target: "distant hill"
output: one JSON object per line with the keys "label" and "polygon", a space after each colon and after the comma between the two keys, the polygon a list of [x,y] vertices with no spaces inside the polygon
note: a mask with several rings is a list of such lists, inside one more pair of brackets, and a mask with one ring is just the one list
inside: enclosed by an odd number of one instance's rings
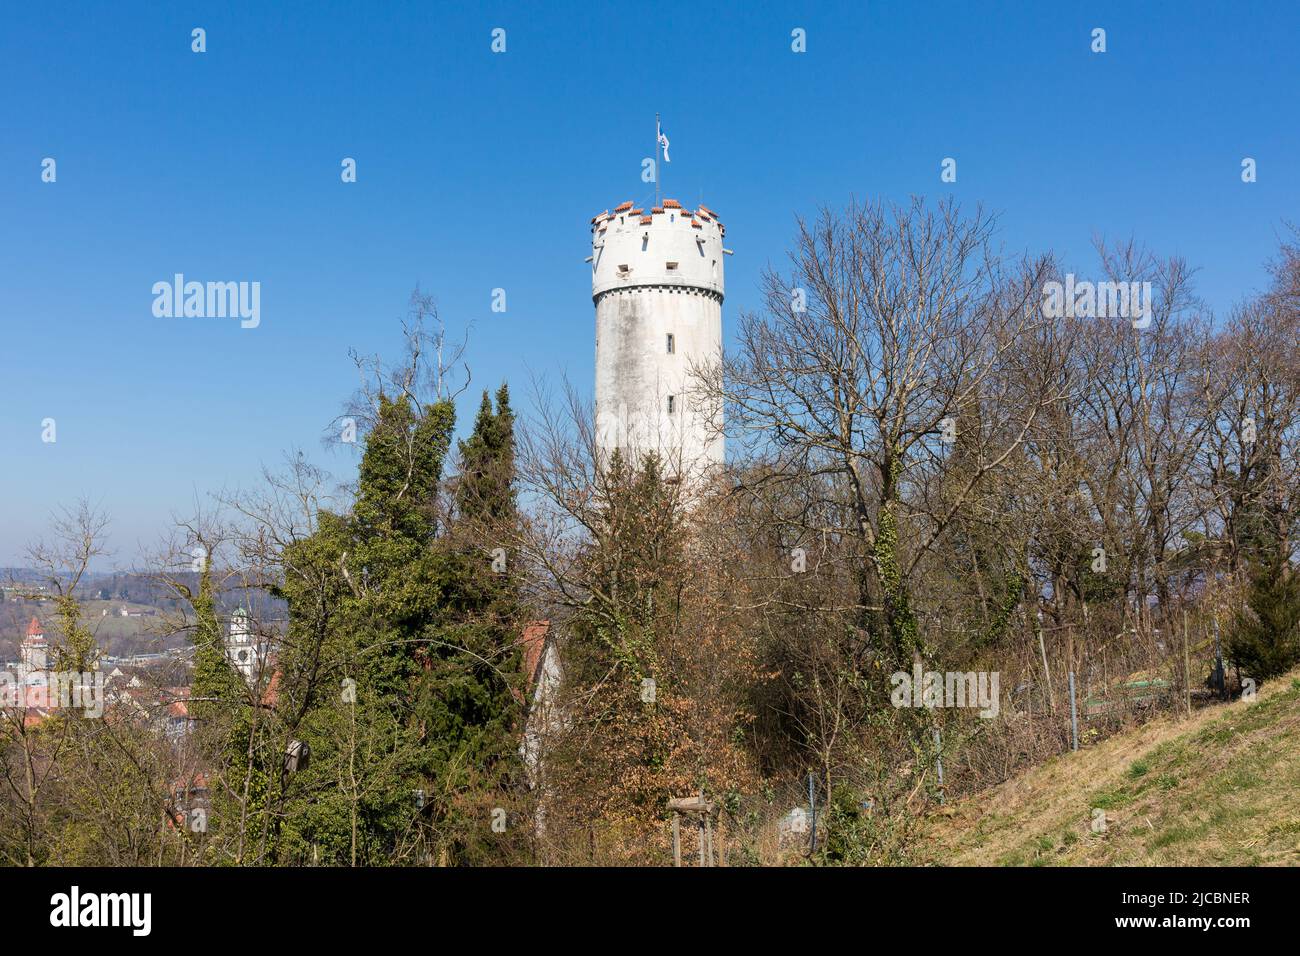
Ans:
{"label": "distant hill", "polygon": [[[120,655],[162,651],[186,642],[183,635],[166,635],[165,620],[179,621],[187,611],[186,603],[176,598],[170,590],[148,575],[128,571],[87,573],[76,591],[85,618],[104,653]],[[33,615],[46,622],[53,613],[51,591],[42,589],[40,573],[26,568],[0,568],[0,660],[16,659],[18,646]],[[287,605],[261,592],[248,589],[235,589],[221,594],[218,604],[219,613],[226,617],[238,606],[253,607],[265,623],[272,626],[287,619]],[[197,590],[198,574],[179,576],[184,580]]]}

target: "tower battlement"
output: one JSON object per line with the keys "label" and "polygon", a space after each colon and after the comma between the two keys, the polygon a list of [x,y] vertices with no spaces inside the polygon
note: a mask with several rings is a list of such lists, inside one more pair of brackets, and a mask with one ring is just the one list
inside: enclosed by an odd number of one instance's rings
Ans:
{"label": "tower battlement", "polygon": [[688,287],[715,294],[720,302],[724,294],[723,259],[724,226],[713,211],[702,205],[692,212],[669,198],[660,207],[640,208],[626,202],[593,218],[591,222],[593,300],[612,290],[651,286]]}

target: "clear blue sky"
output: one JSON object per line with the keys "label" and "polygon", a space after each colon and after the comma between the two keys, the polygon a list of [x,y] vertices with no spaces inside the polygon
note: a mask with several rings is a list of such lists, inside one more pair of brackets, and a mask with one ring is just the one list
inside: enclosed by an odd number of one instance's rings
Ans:
{"label": "clear blue sky", "polygon": [[[949,195],[1001,212],[1001,238],[1010,251],[1053,249],[1086,269],[1093,233],[1138,239],[1199,266],[1198,290],[1217,311],[1260,286],[1284,219],[1300,219],[1300,4],[889,3],[181,4],[8,3],[0,16],[0,564],[16,563],[53,508],[85,494],[111,512],[118,565],[126,565],[199,495],[251,483],[288,448],[301,447],[340,477],[354,470],[349,456],[320,449],[320,436],[357,382],[347,351],[399,353],[399,321],[415,283],[436,294],[452,335],[469,326],[474,386],[461,404],[466,424],[482,387],[508,380],[523,403],[529,370],[590,387],[594,354],[587,253],[589,217],[627,198],[645,198],[639,162],[652,151],[656,110],[672,142],[666,192],[717,209],[728,227],[726,324],[755,303],[760,268],[783,258],[795,214],[860,196]],[[231,319],[155,319],[151,286],[180,272],[197,279],[261,282],[261,327],[244,331]],[[940,183],[940,160],[958,159],[958,183]],[[358,183],[340,183],[341,158],[357,159]],[[1242,157],[1258,160],[1258,183],[1240,182]],[[1090,53],[1091,28],[1106,28],[1108,52]],[[41,183],[41,158],[57,159],[57,183]],[[207,53],[191,53],[190,30],[207,29]],[[492,28],[507,29],[507,53],[490,52]],[[41,419],[57,419],[57,443],[41,443]],[[490,311],[492,288],[507,289],[508,312]],[[807,53],[791,52],[793,28],[807,30]]]}

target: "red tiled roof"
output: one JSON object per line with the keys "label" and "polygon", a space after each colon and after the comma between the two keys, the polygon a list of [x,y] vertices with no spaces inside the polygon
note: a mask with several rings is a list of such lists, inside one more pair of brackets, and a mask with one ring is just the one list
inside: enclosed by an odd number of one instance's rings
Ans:
{"label": "red tiled roof", "polygon": [[522,637],[525,671],[530,689],[536,682],[550,628],[550,620],[544,621],[531,622],[525,626]]}
{"label": "red tiled roof", "polygon": [[275,669],[266,687],[263,692],[262,701],[263,706],[274,708],[278,702],[278,698],[282,673],[281,669]]}
{"label": "red tiled roof", "polygon": [[619,205],[615,209],[615,213],[623,212],[629,210],[633,207],[633,204],[630,200]]}
{"label": "red tiled roof", "polygon": [[188,686],[163,688],[159,695],[159,704],[165,706],[169,715],[174,718],[183,718],[188,719],[190,715],[189,706],[192,700],[192,688]]}
{"label": "red tiled roof", "polygon": [[43,636],[43,629],[38,620],[37,617],[33,616],[26,631],[27,637],[36,636]]}
{"label": "red tiled roof", "polygon": [[674,199],[666,199],[662,202],[665,208],[681,208],[681,203]]}

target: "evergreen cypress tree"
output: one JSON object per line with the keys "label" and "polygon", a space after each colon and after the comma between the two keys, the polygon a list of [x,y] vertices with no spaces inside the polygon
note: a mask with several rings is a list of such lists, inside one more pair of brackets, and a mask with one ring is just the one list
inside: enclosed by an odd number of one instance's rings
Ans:
{"label": "evergreen cypress tree", "polygon": [[229,729],[231,715],[239,708],[247,694],[247,687],[227,656],[220,623],[217,616],[210,570],[205,565],[200,574],[199,587],[191,602],[195,617],[193,644],[194,658],[191,692],[193,703],[190,709],[192,716],[202,723],[227,725],[222,729]]}
{"label": "evergreen cypress tree", "polygon": [[1288,562],[1276,560],[1268,563],[1259,562],[1253,565],[1246,600],[1246,606],[1237,616],[1225,642],[1226,656],[1250,676],[1261,682],[1280,675],[1300,662],[1300,578]]}
{"label": "evergreen cypress tree", "polygon": [[484,391],[472,435],[459,445],[462,466],[457,488],[457,505],[460,519],[491,526],[514,517],[516,507],[514,485],[514,414],[509,404],[508,386],[503,383],[496,395],[496,408],[494,412],[488,393]]}

